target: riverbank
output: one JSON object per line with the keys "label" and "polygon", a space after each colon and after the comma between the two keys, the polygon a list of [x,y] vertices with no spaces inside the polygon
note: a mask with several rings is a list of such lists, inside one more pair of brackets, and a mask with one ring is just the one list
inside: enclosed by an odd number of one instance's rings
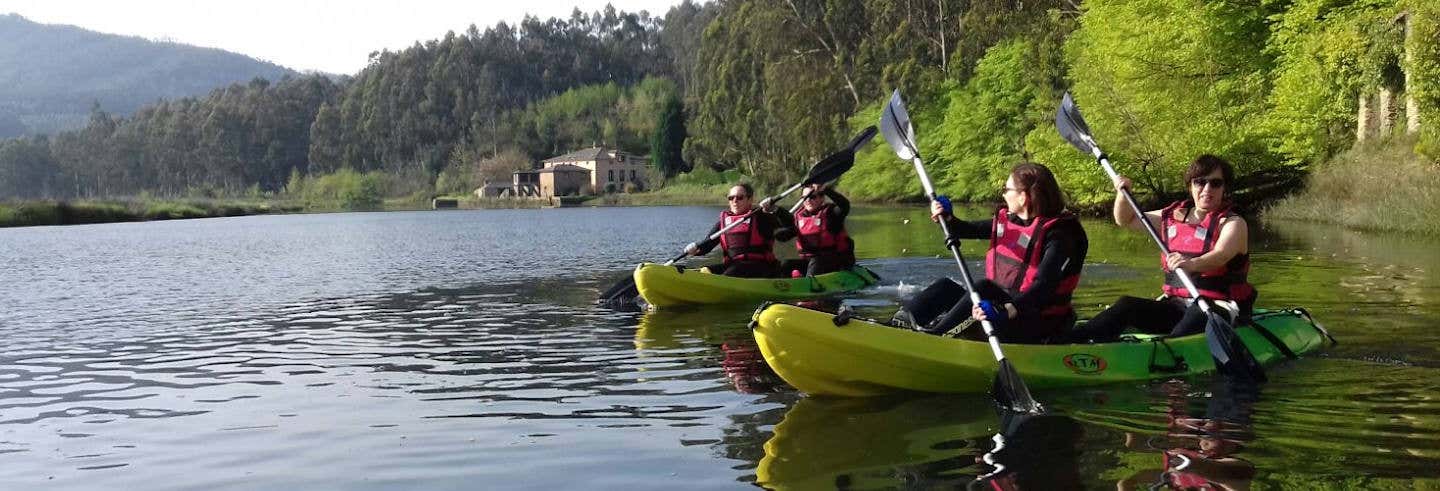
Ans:
{"label": "riverbank", "polygon": [[278,213],[290,213],[302,211],[303,207],[296,204],[277,202],[209,200],[146,200],[133,200],[0,202],[0,227],[86,224],[235,216]]}
{"label": "riverbank", "polygon": [[1440,221],[1433,219],[1440,211],[1440,164],[1413,152],[1414,142],[1401,139],[1395,141],[1359,146],[1313,168],[1302,191],[1282,200],[1265,210],[1264,217],[1336,224],[1359,230],[1407,233],[1440,237]]}

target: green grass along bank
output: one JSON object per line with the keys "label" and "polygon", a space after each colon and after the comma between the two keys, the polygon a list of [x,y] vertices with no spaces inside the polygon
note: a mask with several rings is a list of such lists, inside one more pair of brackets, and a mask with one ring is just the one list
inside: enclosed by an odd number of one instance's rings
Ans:
{"label": "green grass along bank", "polygon": [[1303,189],[1275,203],[1264,211],[1263,216],[1268,218],[1339,224],[1352,229],[1381,232],[1395,232],[1431,236],[1440,236],[1440,195],[1440,163],[1416,154],[1414,142],[1398,138],[1391,141],[1360,145],[1310,169]]}
{"label": "green grass along bank", "polygon": [[254,201],[198,200],[159,200],[133,199],[129,200],[79,201],[44,201],[0,202],[0,227],[86,224],[253,215],[259,214],[297,212],[301,210],[300,205],[282,203]]}

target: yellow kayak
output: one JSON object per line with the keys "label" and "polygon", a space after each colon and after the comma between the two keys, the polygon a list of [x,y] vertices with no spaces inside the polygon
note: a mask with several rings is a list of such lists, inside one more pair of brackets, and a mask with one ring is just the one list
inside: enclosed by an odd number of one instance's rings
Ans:
{"label": "yellow kayak", "polygon": [[[811,395],[870,396],[904,392],[981,393],[990,390],[997,364],[987,342],[935,336],[854,318],[837,327],[833,314],[790,305],[774,304],[763,307],[754,315],[753,334],[769,366],[790,385]],[[1203,334],[1180,337],[1136,336],[1114,343],[1057,345],[1005,344],[1004,353],[1031,388],[1075,387],[1138,381],[1214,371],[1214,364]],[[1265,311],[1256,309],[1254,326],[1237,326],[1238,336],[1261,364],[1270,363],[1321,348],[1329,336],[1300,309]]]}
{"label": "yellow kayak", "polygon": [[791,278],[739,278],[713,274],[706,271],[652,263],[641,263],[634,272],[633,277],[642,298],[650,305],[657,308],[685,304],[709,304],[748,303],[769,300],[802,300],[858,290],[877,282],[878,278],[864,267],[856,266],[850,270],[834,272],[813,277]]}

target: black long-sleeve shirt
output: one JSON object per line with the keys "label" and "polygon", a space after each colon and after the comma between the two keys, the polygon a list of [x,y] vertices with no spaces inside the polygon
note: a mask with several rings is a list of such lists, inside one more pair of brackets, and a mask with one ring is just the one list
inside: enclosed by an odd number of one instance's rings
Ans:
{"label": "black long-sleeve shirt", "polygon": [[[1057,224],[1046,233],[1036,277],[1030,288],[1022,292],[1011,292],[1018,317],[1035,315],[1052,301],[1056,288],[1064,277],[1081,272],[1088,249],[1088,238],[1078,220],[1068,220]],[[970,221],[959,220],[952,216],[947,219],[951,238],[959,240],[966,239],[990,239],[994,229],[993,219]],[[1009,214],[1009,221],[1020,226],[1028,226],[1032,220],[1021,220],[1013,214]]]}
{"label": "black long-sleeve shirt", "polygon": [[[762,237],[774,238],[777,230],[794,227],[789,214],[780,209],[770,213],[757,209],[749,218],[758,229]],[[708,238],[714,235],[725,226],[722,220],[718,220],[707,234],[705,239],[697,242],[698,255],[705,255],[714,249],[720,242],[719,236],[713,239]]]}
{"label": "black long-sleeve shirt", "polygon": [[[830,219],[826,223],[830,232],[837,233],[843,230],[845,226],[844,222],[851,208],[850,202],[844,196],[832,189],[827,188],[824,193],[835,205],[829,208]],[[787,226],[776,231],[775,240],[782,242],[795,238],[798,234],[798,229],[794,226],[793,217],[791,223]]]}

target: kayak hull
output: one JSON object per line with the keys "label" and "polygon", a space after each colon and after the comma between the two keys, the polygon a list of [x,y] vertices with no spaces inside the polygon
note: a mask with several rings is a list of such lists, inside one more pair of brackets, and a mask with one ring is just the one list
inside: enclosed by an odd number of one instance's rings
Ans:
{"label": "kayak hull", "polygon": [[[753,334],[766,361],[779,376],[795,388],[812,395],[863,397],[906,392],[959,393],[983,393],[990,389],[997,369],[994,356],[987,342],[941,337],[854,318],[837,327],[832,314],[790,305],[774,304],[763,307],[755,313]],[[1088,386],[1139,381],[1211,372],[1215,367],[1203,334],[1173,338],[1144,336],[1113,343],[1056,345],[1004,344],[1005,355],[1032,389]],[[1256,312],[1255,320],[1294,354],[1304,354],[1324,346],[1326,336],[1301,309]],[[1236,328],[1243,342],[1262,364],[1277,362],[1289,357],[1252,326]]]}
{"label": "kayak hull", "polygon": [[688,304],[720,304],[758,302],[768,300],[802,300],[858,290],[875,283],[878,279],[869,271],[860,265],[848,270],[820,275],[812,278],[737,278],[713,274],[699,270],[643,262],[634,270],[633,277],[642,298],[652,307],[659,308]]}

